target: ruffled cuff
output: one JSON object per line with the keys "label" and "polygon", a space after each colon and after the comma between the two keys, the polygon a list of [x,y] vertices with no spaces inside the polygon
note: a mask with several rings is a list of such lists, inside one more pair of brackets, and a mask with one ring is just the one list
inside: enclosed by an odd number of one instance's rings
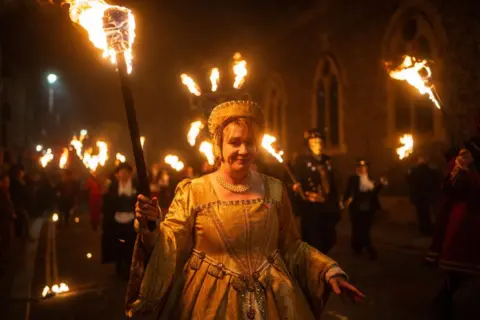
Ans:
{"label": "ruffled cuff", "polygon": [[324,278],[327,283],[334,277],[343,277],[348,280],[348,276],[336,263],[329,268],[325,274],[325,276]]}

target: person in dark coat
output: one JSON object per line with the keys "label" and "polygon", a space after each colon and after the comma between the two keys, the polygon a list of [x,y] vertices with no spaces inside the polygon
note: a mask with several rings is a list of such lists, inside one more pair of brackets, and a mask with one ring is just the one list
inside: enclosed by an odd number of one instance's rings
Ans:
{"label": "person in dark coat", "polygon": [[434,202],[439,193],[441,176],[439,172],[431,168],[424,156],[418,156],[417,165],[410,170],[407,177],[407,181],[409,186],[410,200],[414,206],[415,206],[418,220],[419,231],[422,235],[429,236],[432,234],[432,217]]}
{"label": "person in dark coat", "polygon": [[294,202],[294,209],[301,214],[301,231],[303,240],[323,253],[326,254],[332,249],[336,242],[336,226],[340,219],[339,195],[337,189],[330,157],[323,153],[324,139],[323,135],[315,128],[306,132],[304,138],[308,147],[307,152],[303,155],[298,157],[293,165],[293,171],[298,183],[293,184],[293,189],[295,193]]}
{"label": "person in dark coat", "polygon": [[128,279],[136,235],[133,224],[135,216],[134,213],[136,200],[138,193],[137,183],[133,178],[133,168],[127,163],[121,163],[116,169],[116,174],[114,179],[109,185],[108,190],[103,199],[103,215],[102,252],[102,263],[115,263],[117,275],[122,278]]}
{"label": "person in dark coat", "polygon": [[373,221],[376,212],[381,208],[378,196],[379,192],[387,183],[386,179],[382,178],[378,184],[371,179],[368,173],[368,162],[363,159],[358,159],[356,166],[356,174],[352,175],[348,178],[347,187],[344,196],[345,207],[348,207],[351,223],[351,246],[355,254],[361,254],[363,248],[367,250],[372,260],[376,259],[378,254],[371,242],[371,238],[370,234]]}
{"label": "person in dark coat", "polygon": [[70,219],[74,212],[78,206],[79,202],[79,198],[81,187],[79,182],[74,176],[72,171],[68,169],[64,169],[62,173],[61,181],[59,187],[59,194],[58,207],[64,226],[68,227]]}
{"label": "person in dark coat", "polygon": [[31,225],[30,214],[28,210],[32,201],[29,196],[29,193],[27,189],[27,184],[25,180],[25,169],[23,165],[17,164],[12,166],[10,173],[10,194],[17,218],[15,222],[15,227],[16,235],[29,241],[33,242],[34,239],[31,233]]}

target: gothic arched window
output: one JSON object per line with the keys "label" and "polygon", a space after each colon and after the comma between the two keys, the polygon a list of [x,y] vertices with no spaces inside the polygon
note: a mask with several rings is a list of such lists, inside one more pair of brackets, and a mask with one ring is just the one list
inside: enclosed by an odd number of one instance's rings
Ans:
{"label": "gothic arched window", "polygon": [[267,82],[266,89],[264,95],[264,102],[266,125],[266,130],[277,137],[283,148],[286,148],[287,138],[286,108],[288,103],[282,79],[278,74],[274,74]]}
{"label": "gothic arched window", "polygon": [[338,69],[333,60],[329,57],[324,57],[320,62],[318,66],[315,87],[315,109],[314,114],[316,114],[315,121],[315,125],[317,128],[325,133],[327,147],[339,147],[342,143],[341,107],[340,84],[338,72]]}
{"label": "gothic arched window", "polygon": [[[432,24],[427,20],[427,16],[421,11],[417,9],[411,8],[404,11],[402,15],[398,16],[395,22],[391,27],[387,42],[387,57],[397,59],[407,55],[430,61],[430,68],[432,69],[433,81],[438,84],[436,77],[439,73],[438,53],[436,49],[436,38],[434,34]],[[391,119],[389,129],[390,134],[398,135],[404,133],[411,133],[430,136],[435,135],[436,122],[435,107],[429,99],[427,95],[422,95],[414,88],[404,81],[400,81],[389,78],[388,91],[389,96],[388,101]]]}

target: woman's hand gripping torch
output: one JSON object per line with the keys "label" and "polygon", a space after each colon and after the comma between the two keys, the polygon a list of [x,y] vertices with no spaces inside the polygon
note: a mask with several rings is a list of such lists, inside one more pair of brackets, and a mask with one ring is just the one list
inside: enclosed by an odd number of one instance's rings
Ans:
{"label": "woman's hand gripping torch", "polygon": [[298,193],[303,200],[307,200],[304,192],[302,189],[301,185],[296,178],[287,164],[283,161],[283,151],[276,151],[273,145],[276,141],[276,138],[270,135],[264,134],[262,141],[262,147],[270,154],[278,160],[278,162],[282,163],[285,170],[294,184],[294,191]]}

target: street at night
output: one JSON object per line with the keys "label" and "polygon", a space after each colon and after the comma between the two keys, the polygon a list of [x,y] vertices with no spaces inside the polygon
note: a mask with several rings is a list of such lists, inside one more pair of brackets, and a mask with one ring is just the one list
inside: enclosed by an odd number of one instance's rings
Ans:
{"label": "street at night", "polygon": [[[100,233],[91,230],[88,214],[81,214],[78,223],[73,223],[67,228],[58,228],[56,241],[58,258],[58,272],[60,281],[68,284],[70,292],[45,300],[40,297],[45,284],[45,255],[46,235],[44,229],[36,256],[36,266],[32,286],[32,299],[30,303],[14,301],[7,307],[8,312],[19,312],[15,315],[10,313],[6,319],[25,319],[25,312],[27,307],[32,320],[43,319],[126,319],[123,310],[126,286],[126,281],[118,280],[113,265],[101,265],[100,260]],[[349,240],[347,227],[348,223],[341,222],[339,242],[331,253],[348,273],[354,283],[369,296],[366,304],[354,305],[349,301],[333,296],[328,303],[323,319],[331,320],[364,319],[390,319],[394,320],[409,319],[432,319],[432,302],[441,285],[442,277],[438,271],[424,266],[421,244],[428,243],[425,239],[417,238],[420,247],[410,249],[404,248],[400,245],[379,243],[378,247],[381,255],[378,261],[371,261],[365,257],[359,257],[352,255],[348,244]],[[459,294],[460,305],[466,306],[456,319],[478,319],[479,313],[473,313],[472,307],[475,302],[475,297],[469,293],[474,287],[465,287]],[[406,234],[413,233],[411,229],[399,231]],[[376,233],[381,241],[382,231],[377,229]],[[92,258],[86,257],[89,252]]]}
{"label": "street at night", "polygon": [[275,0],[0,0],[0,320],[180,319],[251,320],[480,320],[480,117],[479,0],[299,0],[291,1]]}

